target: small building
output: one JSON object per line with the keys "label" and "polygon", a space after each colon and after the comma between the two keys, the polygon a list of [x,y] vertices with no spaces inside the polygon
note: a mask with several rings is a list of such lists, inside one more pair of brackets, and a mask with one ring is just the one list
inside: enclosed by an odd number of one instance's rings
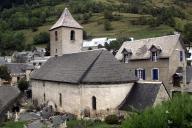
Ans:
{"label": "small building", "polygon": [[17,98],[19,97],[20,93],[19,89],[15,87],[11,86],[0,86],[0,122],[4,121],[6,119],[7,115],[7,111],[10,111],[10,113],[12,109],[14,104],[17,102]]}
{"label": "small building", "polygon": [[[116,55],[116,58],[123,63],[126,63],[129,69],[131,69],[135,70],[135,74],[140,80],[153,81],[162,81],[165,85],[166,87],[169,91],[174,88],[174,83],[177,83],[176,86],[180,84],[182,87],[182,85],[186,85],[186,56],[185,54],[186,50],[179,34],[175,34],[177,35],[171,35],[159,37],[145,39],[130,41],[124,42],[123,44]],[[176,78],[180,76],[180,80],[178,84],[178,79],[173,79]],[[176,80],[177,82],[173,81]]]}
{"label": "small building", "polygon": [[28,80],[30,79],[31,72],[34,70],[34,66],[32,65],[27,64],[23,63],[8,63],[4,65],[7,66],[8,69],[10,73],[11,77],[11,84],[13,85],[17,83],[17,82],[23,78],[27,78],[25,79]]}

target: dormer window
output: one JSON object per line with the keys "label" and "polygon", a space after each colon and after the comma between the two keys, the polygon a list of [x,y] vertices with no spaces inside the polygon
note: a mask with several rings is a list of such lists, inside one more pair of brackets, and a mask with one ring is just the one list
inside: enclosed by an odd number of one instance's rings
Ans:
{"label": "dormer window", "polygon": [[158,59],[161,52],[162,51],[160,46],[152,45],[150,49],[149,49],[151,53],[151,59],[153,62],[157,62]]}
{"label": "dormer window", "polygon": [[152,56],[151,54],[151,58],[153,62],[157,62],[157,52],[151,52]]}
{"label": "dormer window", "polygon": [[122,52],[123,56],[123,61],[124,63],[128,63],[130,58],[132,54],[132,53],[131,49],[128,49],[124,48]]}

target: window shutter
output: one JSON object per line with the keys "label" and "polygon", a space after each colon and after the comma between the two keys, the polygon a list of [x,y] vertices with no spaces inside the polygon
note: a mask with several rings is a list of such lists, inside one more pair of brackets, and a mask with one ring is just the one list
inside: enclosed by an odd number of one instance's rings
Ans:
{"label": "window shutter", "polygon": [[143,80],[145,80],[145,70],[143,70]]}

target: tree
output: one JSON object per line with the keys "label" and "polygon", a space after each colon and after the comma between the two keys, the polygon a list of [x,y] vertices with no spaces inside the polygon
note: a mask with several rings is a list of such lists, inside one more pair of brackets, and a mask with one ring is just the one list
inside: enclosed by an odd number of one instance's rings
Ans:
{"label": "tree", "polygon": [[185,40],[188,42],[192,42],[192,21],[191,23],[187,23],[184,27],[184,32],[183,32]]}
{"label": "tree", "polygon": [[28,89],[29,85],[29,82],[25,80],[27,79],[24,78],[22,79],[18,82],[18,88],[19,88],[21,92],[23,92]]}
{"label": "tree", "polygon": [[43,32],[39,33],[39,34],[34,36],[33,40],[34,44],[45,44],[49,43],[50,39],[50,37],[49,33],[45,32]]}
{"label": "tree", "polygon": [[6,80],[6,81],[10,81],[11,79],[10,73],[7,67],[8,66],[0,66],[0,78]]}
{"label": "tree", "polygon": [[105,20],[104,25],[104,29],[107,31],[112,30],[112,28],[111,24],[109,20]]}

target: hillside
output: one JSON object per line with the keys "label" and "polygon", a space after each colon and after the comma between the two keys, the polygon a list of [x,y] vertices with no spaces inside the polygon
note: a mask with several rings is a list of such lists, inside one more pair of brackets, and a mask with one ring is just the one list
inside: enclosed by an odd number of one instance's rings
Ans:
{"label": "hillside", "polygon": [[[49,28],[54,24],[59,17],[65,7],[68,7],[71,12],[75,18],[84,28],[86,32],[88,37],[133,37],[136,39],[159,36],[170,34],[176,31],[183,31],[184,25],[192,21],[192,2],[189,0],[84,0],[83,2],[80,0],[75,0],[71,1],[65,0],[57,0],[53,1],[47,0],[33,0],[37,2],[21,4],[15,4],[15,6],[7,9],[4,9],[0,12],[1,16],[0,29],[3,34],[5,30],[11,32],[18,33],[23,32],[25,40],[24,41],[25,44],[34,44],[33,38],[41,32],[48,32]],[[109,21],[110,27],[107,31],[105,27],[106,21]],[[43,44],[39,44],[37,45],[46,46]]]}

